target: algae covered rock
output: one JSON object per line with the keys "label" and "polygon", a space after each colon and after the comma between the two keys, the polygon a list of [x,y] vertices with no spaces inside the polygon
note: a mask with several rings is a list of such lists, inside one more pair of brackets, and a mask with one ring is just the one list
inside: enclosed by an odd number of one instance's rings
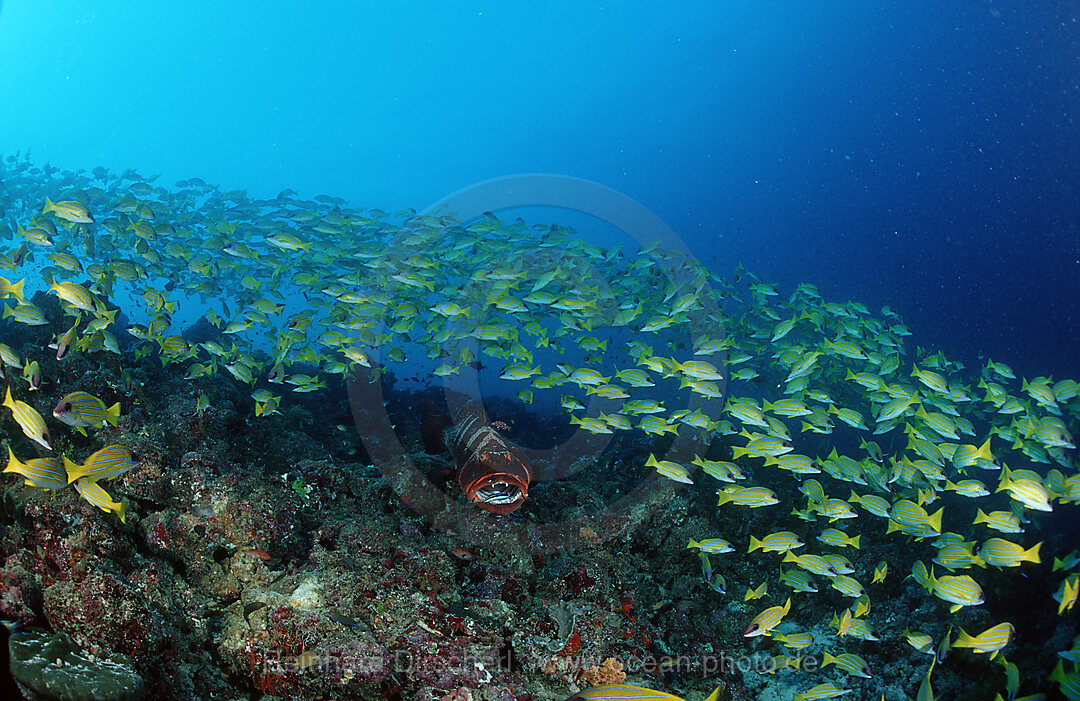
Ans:
{"label": "algae covered rock", "polygon": [[78,648],[67,634],[53,634],[42,631],[31,631],[12,635],[9,640],[10,670],[26,696],[31,699],[55,699],[61,701],[109,701],[137,699],[143,696],[144,681],[134,670],[131,660],[126,655],[114,654],[104,657],[93,657]]}

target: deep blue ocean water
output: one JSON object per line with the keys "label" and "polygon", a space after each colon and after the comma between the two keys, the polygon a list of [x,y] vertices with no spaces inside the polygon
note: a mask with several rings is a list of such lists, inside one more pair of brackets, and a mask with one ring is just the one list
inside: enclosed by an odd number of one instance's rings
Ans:
{"label": "deep blue ocean water", "polygon": [[423,206],[472,183],[512,173],[545,172],[590,179],[631,196],[665,220],[704,263],[726,275],[739,263],[789,293],[798,282],[816,282],[827,299],[892,305],[916,334],[917,342],[972,364],[987,356],[1010,364],[1022,375],[1080,376],[1078,303],[1080,282],[1080,8],[1073,2],[871,3],[858,2],[680,3],[677,12],[655,3],[345,3],[305,4],[273,2],[135,4],[8,0],[0,12],[0,153],[32,150],[31,160],[70,169],[101,167],[161,174],[159,185],[194,176],[263,197],[291,187],[308,197],[324,192],[384,210]]}

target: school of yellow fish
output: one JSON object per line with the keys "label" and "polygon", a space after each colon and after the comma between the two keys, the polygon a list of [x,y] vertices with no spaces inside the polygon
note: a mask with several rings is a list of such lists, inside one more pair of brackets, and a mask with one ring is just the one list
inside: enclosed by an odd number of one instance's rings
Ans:
{"label": "school of yellow fish", "polygon": [[[302,199],[292,190],[264,200],[190,179],[167,189],[133,172],[63,172],[11,156],[3,162],[4,249],[0,256],[3,319],[29,326],[49,326],[58,360],[73,352],[155,358],[189,379],[218,376],[250,388],[254,416],[277,414],[289,394],[323,391],[330,376],[377,378],[389,368],[428,367],[432,377],[448,377],[482,361],[502,364],[498,376],[522,402],[561,407],[580,430],[603,434],[636,429],[656,437],[695,434],[730,445],[731,459],[667,460],[652,454],[645,465],[680,483],[716,480],[719,509],[772,508],[787,529],[752,537],[746,547],[705,532],[694,542],[710,587],[722,593],[727,585],[712,563],[743,547],[772,563],[774,583],[807,597],[827,584],[852,602],[831,618],[836,638],[875,641],[898,637],[930,658],[920,698],[933,698],[929,676],[951,646],[967,648],[1001,663],[1003,698],[1017,699],[1022,674],[1004,658],[1016,628],[1008,621],[936,641],[916,630],[893,630],[874,618],[874,586],[889,576],[906,576],[938,601],[945,617],[985,602],[978,568],[1027,568],[1047,557],[1025,534],[1025,526],[1057,508],[1075,508],[1080,492],[1072,432],[1080,415],[1080,386],[1073,378],[1019,378],[1001,361],[970,370],[938,353],[905,345],[909,331],[891,308],[876,314],[857,302],[827,302],[813,284],[801,284],[788,296],[740,268],[725,277],[684,255],[651,244],[632,252],[598,247],[564,227],[502,221],[492,214],[464,224],[448,216],[355,209],[333,196]],[[81,467],[51,458],[21,461],[10,452],[9,469],[49,489],[77,480],[87,501],[123,516],[122,507],[97,485],[134,464],[119,446],[108,446]],[[0,343],[0,359],[12,377],[4,404],[30,441],[52,451],[46,420],[23,399],[41,385],[36,355]],[[914,539],[927,552],[910,573],[893,573],[884,559],[870,572],[858,572],[840,552],[886,538]],[[814,635],[777,630],[789,617],[791,597],[748,620],[746,637],[769,636],[787,648],[773,663],[795,669]],[[78,429],[116,422],[118,411],[91,397],[70,395],[53,416]],[[1070,616],[1080,587],[1080,553],[1054,553],[1058,592],[1043,605]],[[1080,638],[1050,676],[1068,698],[1080,699]],[[218,333],[200,344],[185,339],[172,317],[195,308]],[[824,662],[858,678],[873,674],[863,658],[851,652],[827,656]],[[34,287],[58,297],[67,319],[57,327],[31,299]],[[800,699],[832,698],[852,692],[832,680],[808,689]],[[945,499],[970,499],[977,507],[975,520],[955,516]],[[797,485],[800,501],[783,504],[775,491],[779,483]],[[767,579],[745,593],[747,602],[769,595]],[[798,446],[824,442],[832,447],[824,456]],[[119,326],[120,301],[126,315],[146,323]],[[1026,682],[1037,685],[1036,670],[1025,670]]]}

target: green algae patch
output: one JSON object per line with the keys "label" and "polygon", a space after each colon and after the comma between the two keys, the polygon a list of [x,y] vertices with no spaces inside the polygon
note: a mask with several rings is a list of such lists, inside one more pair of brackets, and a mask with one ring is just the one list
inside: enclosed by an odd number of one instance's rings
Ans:
{"label": "green algae patch", "polygon": [[28,698],[53,699],[60,701],[109,701],[141,699],[144,689],[144,681],[134,670],[130,658],[120,654],[113,654],[106,657],[93,657],[78,648],[67,634],[54,634],[39,631],[13,634],[9,640],[10,668],[13,677],[28,694]]}

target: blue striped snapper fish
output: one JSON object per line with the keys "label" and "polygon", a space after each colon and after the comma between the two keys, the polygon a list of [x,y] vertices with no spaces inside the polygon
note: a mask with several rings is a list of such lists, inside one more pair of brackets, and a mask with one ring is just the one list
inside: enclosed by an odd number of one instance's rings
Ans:
{"label": "blue striped snapper fish", "polygon": [[890,528],[894,528],[894,524],[901,526],[924,526],[936,534],[941,534],[941,526],[944,509],[939,509],[935,514],[931,515],[919,505],[909,500],[899,500],[893,504],[890,510]]}
{"label": "blue striped snapper fish", "polygon": [[[642,701],[646,700],[663,701],[685,701],[682,697],[646,688],[621,683],[604,685],[579,692],[569,697],[564,701]],[[721,688],[717,687],[704,701],[717,701]]]}
{"label": "blue striped snapper fish", "polygon": [[857,514],[848,503],[841,499],[837,498],[827,498],[821,501],[812,501],[809,506],[809,510],[813,511],[822,516],[825,516],[830,522],[835,520],[856,518]]}
{"label": "blue striped snapper fish", "polygon": [[790,610],[791,599],[789,597],[782,606],[775,606],[765,609],[752,619],[744,633],[744,637],[771,636],[773,630],[781,623],[783,619]]}
{"label": "blue striped snapper fish", "polygon": [[699,552],[699,557],[701,564],[703,578],[707,585],[714,591],[722,595],[726,594],[727,583],[723,575],[714,572],[708,554],[704,552]]}
{"label": "blue striped snapper fish", "polygon": [[54,203],[46,196],[44,206],[42,210],[42,214],[53,213],[58,217],[72,223],[93,223],[94,219],[86,206],[80,202],[74,201],[63,201]]}
{"label": "blue striped snapper fish", "polygon": [[813,581],[808,571],[796,568],[788,570],[781,568],[779,577],[781,582],[790,587],[796,591],[807,593],[814,593],[818,591],[818,588]]}
{"label": "blue striped snapper fish", "polygon": [[983,512],[982,509],[978,509],[973,524],[983,524],[990,528],[1001,532],[1010,533],[1023,533],[1024,529],[1022,528],[1020,519],[1015,513],[1008,511],[993,511],[988,514]]}
{"label": "blue striped snapper fish", "polygon": [[120,518],[121,522],[125,522],[125,505],[121,502],[117,502],[94,480],[80,479],[75,481],[74,487],[87,502],[106,512],[113,512]]}
{"label": "blue striped snapper fish", "polygon": [[872,677],[868,663],[859,655],[852,653],[843,653],[834,656],[825,651],[823,658],[822,667],[832,664],[857,677],[868,678]]}
{"label": "blue striped snapper fish", "polygon": [[929,588],[932,594],[951,604],[950,612],[954,613],[965,606],[974,606],[981,605],[985,600],[983,592],[978,583],[968,575],[935,577],[932,567],[929,574]]}
{"label": "blue striped snapper fish", "polygon": [[20,302],[13,307],[5,305],[3,306],[2,319],[13,318],[16,322],[30,326],[41,326],[49,323],[43,311],[31,302]]}
{"label": "blue striped snapper fish", "polygon": [[767,595],[768,591],[768,582],[766,580],[757,587],[748,586],[747,590],[744,596],[744,602],[758,599]]}
{"label": "blue striped snapper fish", "polygon": [[52,450],[51,439],[43,418],[39,412],[28,404],[12,397],[10,385],[6,390],[6,394],[3,405],[11,410],[13,417],[27,437],[47,449]]}
{"label": "blue striped snapper fish", "polygon": [[949,570],[965,569],[973,565],[983,567],[987,564],[982,558],[974,554],[972,548],[973,544],[965,543],[946,542],[934,544],[938,549],[938,555],[931,560]]}
{"label": "blue striped snapper fish", "polygon": [[792,453],[777,455],[764,455],[765,466],[775,466],[795,474],[817,474],[822,471],[818,466],[814,459],[804,455]]}
{"label": "blue striped snapper fish", "polygon": [[1045,487],[1040,480],[1026,477],[1017,477],[1007,466],[1003,466],[998,491],[1007,491],[1012,498],[1029,508],[1040,511],[1051,511],[1052,507],[1049,503],[1049,495]]}
{"label": "blue striped snapper fish", "polygon": [[994,462],[994,457],[990,449],[990,443],[991,439],[987,438],[983,444],[977,447],[969,444],[962,444],[955,447],[950,458],[954,468],[960,471],[977,464],[981,461],[985,464]]}
{"label": "blue striped snapper fish", "polygon": [[845,689],[834,682],[825,682],[814,686],[805,692],[793,694],[793,701],[816,701],[822,699],[829,699],[847,695],[855,691],[851,689]]}
{"label": "blue striped snapper fish", "polygon": [[1014,626],[1010,623],[1004,622],[987,629],[975,636],[971,636],[961,629],[958,638],[952,642],[952,647],[969,648],[978,653],[992,653],[990,658],[992,661],[1011,640],[1015,630]]}
{"label": "blue striped snapper fish", "polygon": [[960,480],[954,483],[946,479],[944,488],[965,497],[974,498],[979,498],[989,495],[990,491],[980,481],[972,479]]}
{"label": "blue striped snapper fish", "polygon": [[[758,436],[750,439],[746,446],[732,446],[732,458],[736,460],[743,456],[756,457],[779,456],[794,450],[794,447],[780,438],[769,436]],[[740,435],[751,435],[744,432]]]}
{"label": "blue striped snapper fish", "polygon": [[793,633],[789,634],[777,633],[773,636],[775,640],[790,649],[797,650],[805,649],[814,643],[814,637],[812,633],[806,632],[802,633]]}
{"label": "blue striped snapper fish", "polygon": [[52,457],[29,459],[24,462],[17,459],[9,445],[8,452],[8,461],[3,473],[16,473],[24,477],[24,485],[51,490],[60,489],[68,484],[67,476],[65,472],[60,458]]}
{"label": "blue striped snapper fish", "polygon": [[726,487],[718,491],[718,506],[728,503],[756,508],[779,503],[779,499],[773,491],[765,487]]}
{"label": "blue striped snapper fish", "polygon": [[700,541],[690,538],[688,543],[687,548],[695,548],[704,553],[716,554],[720,554],[734,551],[734,547],[727,541],[721,538],[707,538]]}
{"label": "blue striped snapper fish", "polygon": [[117,426],[120,413],[120,406],[118,402],[107,408],[102,400],[81,390],[65,395],[57,404],[52,413],[54,417],[71,426],[78,428],[99,428],[106,423]]}
{"label": "blue striped snapper fish", "polygon": [[48,291],[56,293],[63,301],[80,310],[95,313],[99,304],[95,296],[83,286],[77,283],[68,281],[69,282],[54,282],[48,287]]}
{"label": "blue striped snapper fish", "polygon": [[[1059,603],[1057,612],[1060,617],[1072,609],[1076,603],[1080,594],[1080,575],[1074,573],[1062,581],[1058,589],[1051,597]],[[1080,654],[1076,655],[1077,659],[1073,661],[1080,661]]]}
{"label": "blue striped snapper fish", "polygon": [[107,480],[112,479],[136,467],[138,463],[129,449],[120,445],[110,445],[91,454],[81,466],[64,457],[64,462],[69,482],[81,479],[87,481]]}
{"label": "blue striped snapper fish", "polygon": [[750,553],[756,550],[761,550],[765,552],[784,552],[805,546],[804,544],[795,533],[788,531],[782,531],[767,535],[760,539],[750,535],[750,543],[747,552]]}
{"label": "blue striped snapper fish", "polygon": [[1048,679],[1059,684],[1059,690],[1065,697],[1071,701],[1080,701],[1080,668],[1075,664],[1072,665],[1071,671],[1066,671],[1063,660],[1059,660],[1054,669],[1049,676]]}
{"label": "blue striped snapper fish", "polygon": [[827,528],[818,535],[818,540],[828,545],[839,547],[852,547],[856,549],[860,549],[861,535],[850,536],[841,530],[833,528]]}
{"label": "blue striped snapper fish", "polygon": [[987,564],[1002,567],[1012,567],[1019,566],[1023,561],[1037,564],[1041,562],[1039,553],[1042,543],[1038,543],[1029,549],[1025,549],[1021,546],[1001,538],[991,538],[981,544],[978,553],[978,557]]}
{"label": "blue striped snapper fish", "polygon": [[673,434],[678,434],[678,427],[669,423],[662,417],[655,415],[645,415],[640,418],[637,427],[644,432],[654,435],[660,435],[668,433]]}
{"label": "blue striped snapper fish", "polygon": [[810,572],[831,578],[839,574],[836,569],[834,564],[822,556],[808,553],[803,555],[796,555],[790,550],[786,551],[782,562],[787,563],[794,563],[799,567]]}

